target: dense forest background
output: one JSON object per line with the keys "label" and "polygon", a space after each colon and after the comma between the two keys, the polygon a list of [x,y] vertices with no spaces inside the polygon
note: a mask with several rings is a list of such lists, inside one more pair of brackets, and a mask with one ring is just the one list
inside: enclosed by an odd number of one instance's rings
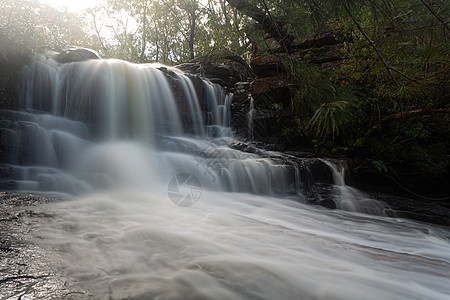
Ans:
{"label": "dense forest background", "polygon": [[[446,194],[450,166],[449,141],[450,102],[449,89],[449,35],[450,9],[448,1],[438,0],[277,0],[211,0],[207,1],[181,0],[109,0],[106,5],[100,5],[77,14],[59,10],[34,0],[0,0],[0,108],[13,108],[17,105],[15,95],[21,69],[34,53],[58,52],[70,46],[93,48],[104,58],[117,58],[139,63],[157,62],[173,65],[227,51],[237,53],[248,62],[265,59],[276,64],[280,73],[289,83],[290,95],[288,101],[273,101],[271,109],[279,114],[279,121],[271,124],[273,131],[279,134],[288,149],[310,149],[330,155],[341,155],[351,159],[353,172],[371,172],[387,178],[411,193],[434,194]],[[340,59],[320,60],[331,52]]]}

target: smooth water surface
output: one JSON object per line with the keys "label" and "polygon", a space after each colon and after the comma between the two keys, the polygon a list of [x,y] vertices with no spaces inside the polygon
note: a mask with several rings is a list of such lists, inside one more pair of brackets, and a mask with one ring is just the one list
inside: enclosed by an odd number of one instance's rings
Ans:
{"label": "smooth water surface", "polygon": [[379,217],[309,206],[291,200],[245,194],[204,191],[196,204],[189,207],[178,207],[171,202],[164,190],[142,191],[119,191],[90,195],[74,201],[50,205],[47,209],[57,213],[57,218],[39,234],[39,240],[54,249],[62,267],[61,272],[76,280],[81,288],[88,290],[96,298],[109,299],[450,299],[450,230],[400,219]]}

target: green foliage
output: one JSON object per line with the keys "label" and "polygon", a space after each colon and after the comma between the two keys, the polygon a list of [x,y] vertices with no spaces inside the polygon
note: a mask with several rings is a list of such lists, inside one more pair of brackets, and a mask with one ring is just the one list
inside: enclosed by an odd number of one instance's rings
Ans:
{"label": "green foliage", "polygon": [[[434,182],[447,176],[450,164],[448,151],[449,143],[449,117],[445,114],[428,114],[379,122],[383,117],[410,111],[417,111],[436,105],[443,108],[448,107],[448,102],[441,102],[449,93],[448,51],[449,45],[445,25],[426,8],[421,1],[393,1],[385,8],[365,6],[358,12],[353,13],[354,20],[342,16],[336,23],[353,42],[345,44],[343,53],[348,61],[337,71],[344,75],[347,83],[363,85],[369,95],[369,102],[362,107],[369,118],[360,120],[361,125],[358,134],[364,137],[350,138],[355,157],[363,166],[370,157],[377,157],[369,165],[380,172],[388,172],[397,177],[405,175],[411,185],[421,181]],[[448,4],[435,4],[431,6],[436,15],[448,20]],[[370,37],[376,48],[375,49],[356,27],[356,22],[360,25],[365,34]]]}
{"label": "green foliage", "polygon": [[[332,142],[333,149],[345,149],[355,160],[356,164],[398,177],[405,174],[410,184],[422,180],[432,181],[445,178],[450,168],[448,151],[450,138],[450,121],[448,112],[450,88],[449,55],[448,21],[450,17],[450,3],[443,1],[396,0],[390,1],[372,0],[368,1],[336,0],[326,1],[282,0],[266,2],[272,18],[282,24],[285,31],[296,36],[296,40],[332,29],[342,33],[335,38],[342,40],[342,55],[344,62],[334,67],[333,72],[305,62],[320,53],[320,49],[306,49],[284,59],[284,66],[294,87],[294,96],[292,100],[292,115],[311,119],[310,133],[315,135],[313,142],[315,147],[324,147]],[[248,26],[247,33],[259,53],[276,53],[279,45],[274,44],[258,26]],[[297,126],[284,130],[286,134],[295,135]],[[418,114],[424,108],[423,115]]]}
{"label": "green foliage", "polygon": [[69,45],[73,45],[86,46],[86,35],[82,28],[83,24],[82,20],[72,13],[60,11],[45,4],[42,4],[36,0],[0,0],[0,36],[1,38],[0,51],[4,52],[8,47],[14,51],[31,52],[41,52],[49,49],[57,51]]}
{"label": "green foliage", "polygon": [[374,160],[370,163],[381,173],[388,173],[388,169],[384,162],[379,160]]}
{"label": "green foliage", "polygon": [[187,44],[189,39],[189,23],[187,15],[191,15],[185,10],[192,9],[192,13],[196,16],[197,8],[189,5],[192,1],[183,1],[183,7],[175,0],[160,1],[144,0],[131,0],[117,1],[111,0],[105,5],[96,7],[87,11],[85,16],[88,21],[89,28],[94,32],[97,43],[101,46],[100,53],[107,57],[124,59],[130,61],[141,63],[156,61],[168,64],[186,58],[189,54],[189,48]]}
{"label": "green foliage", "polygon": [[246,51],[246,37],[242,30],[243,20],[241,14],[224,1],[170,0],[161,1],[151,0],[109,0],[107,5],[97,7],[88,11],[86,15],[91,30],[95,33],[96,41],[100,47],[99,51],[108,57],[120,58],[136,62],[160,62],[166,64],[182,63],[190,60],[195,56],[209,54],[214,51],[228,50],[242,54]]}
{"label": "green foliage", "polygon": [[247,40],[242,28],[245,24],[246,18],[241,15],[241,13],[234,8],[229,6],[225,0],[214,1],[209,0],[205,9],[206,17],[205,21],[202,25],[203,31],[198,35],[197,44],[197,51],[199,55],[203,55],[208,54],[214,51],[219,51],[228,50],[240,54],[244,54],[249,46],[245,44]]}
{"label": "green foliage", "polygon": [[316,139],[314,139],[312,140],[313,146],[315,149],[319,149],[324,147],[324,143],[323,141]]}
{"label": "green foliage", "polygon": [[333,73],[308,64],[299,60],[285,59],[284,66],[288,71],[289,76],[291,83],[295,86],[296,94],[292,100],[292,109],[295,114],[310,118],[310,127],[318,137],[335,139],[339,135],[347,132],[351,129],[355,127],[355,119],[360,113],[360,101],[352,87],[340,85],[333,81]]}
{"label": "green foliage", "polygon": [[298,134],[296,129],[292,127],[284,127],[281,132],[281,136],[285,139],[288,144],[293,144],[291,143],[295,142],[298,137]]}
{"label": "green foliage", "polygon": [[89,46],[89,40],[83,31],[82,26],[83,22],[76,16],[70,13],[57,10],[36,0],[0,0],[0,104],[1,108],[15,108],[17,104],[15,101],[17,85],[22,67],[26,64],[31,56],[35,53],[42,53],[48,50],[60,51],[65,47],[69,45]]}
{"label": "green foliage", "polygon": [[285,138],[288,143],[292,143],[296,141],[299,137],[304,137],[308,135],[309,133],[310,127],[309,120],[296,117],[291,120],[291,124],[289,124],[289,126],[283,128],[282,130],[282,134],[281,135]]}
{"label": "green foliage", "polygon": [[323,103],[329,102],[334,100],[336,92],[336,87],[330,79],[331,74],[329,72],[322,70],[317,67],[298,60],[292,59],[288,57],[284,59],[283,64],[288,72],[290,82],[294,85],[297,92],[292,101],[292,109],[294,113],[302,115],[310,115]]}
{"label": "green foliage", "polygon": [[323,103],[317,110],[313,116],[311,120],[311,128],[315,130],[317,136],[325,138],[329,137],[333,139],[344,132],[347,129],[351,127],[354,123],[352,115],[351,103],[347,101],[341,100],[327,103]]}

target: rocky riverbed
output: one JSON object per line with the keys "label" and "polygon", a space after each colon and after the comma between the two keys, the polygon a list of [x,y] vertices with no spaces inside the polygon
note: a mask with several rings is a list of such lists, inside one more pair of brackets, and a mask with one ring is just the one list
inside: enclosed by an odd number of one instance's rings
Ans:
{"label": "rocky riverbed", "polygon": [[48,203],[65,199],[60,195],[47,195],[1,192],[0,197],[0,299],[77,299],[87,296],[85,292],[74,287],[74,283],[57,271],[58,259],[54,251],[44,247],[36,240],[36,231],[44,224],[50,221],[53,215],[45,212],[44,205]]}

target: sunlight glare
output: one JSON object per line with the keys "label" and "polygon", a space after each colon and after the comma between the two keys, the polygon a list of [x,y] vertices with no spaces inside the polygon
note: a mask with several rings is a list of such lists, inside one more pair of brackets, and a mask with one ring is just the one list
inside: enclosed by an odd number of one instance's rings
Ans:
{"label": "sunlight glare", "polygon": [[41,3],[46,3],[53,7],[60,9],[68,8],[67,9],[68,11],[75,12],[80,12],[88,8],[93,7],[98,4],[106,4],[106,0],[75,0],[77,1],[71,0],[40,0]]}

